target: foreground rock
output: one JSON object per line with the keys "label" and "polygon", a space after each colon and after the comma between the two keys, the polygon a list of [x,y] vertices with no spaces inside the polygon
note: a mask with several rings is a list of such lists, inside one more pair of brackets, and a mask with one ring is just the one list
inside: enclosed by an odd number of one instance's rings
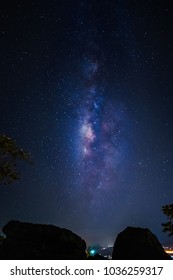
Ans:
{"label": "foreground rock", "polygon": [[162,246],[155,235],[148,229],[131,227],[127,227],[123,232],[119,233],[114,244],[113,252],[112,255],[112,259],[123,260],[166,260],[171,259],[169,255],[165,252]]}
{"label": "foreground rock", "polygon": [[42,259],[61,260],[65,259],[74,260],[86,259],[86,245],[85,241],[71,231],[66,229],[57,227],[52,225],[34,224],[28,223],[24,223],[17,221],[10,221],[3,229],[3,231],[6,236],[6,238],[3,242],[0,252],[0,259],[25,259],[23,260],[32,259]]}

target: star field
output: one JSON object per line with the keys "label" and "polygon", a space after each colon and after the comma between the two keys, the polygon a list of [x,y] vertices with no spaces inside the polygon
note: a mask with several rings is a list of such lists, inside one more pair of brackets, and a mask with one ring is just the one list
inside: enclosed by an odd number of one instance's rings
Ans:
{"label": "star field", "polygon": [[8,1],[0,2],[0,35],[1,45],[0,68],[1,93],[0,132],[16,140],[17,144],[31,153],[34,165],[30,166],[20,163],[21,180],[11,185],[0,187],[0,207],[1,213],[0,228],[11,219],[30,222],[47,223],[70,229],[84,238],[88,244],[99,243],[103,245],[113,244],[116,235],[128,225],[146,227],[150,228],[157,236],[162,243],[171,241],[162,231],[161,224],[165,219],[161,211],[161,206],[172,203],[173,191],[172,184],[173,152],[172,113],[173,99],[172,95],[173,87],[172,79],[173,65],[173,21],[171,4],[163,1],[118,1],[84,1],[80,0],[64,1]]}

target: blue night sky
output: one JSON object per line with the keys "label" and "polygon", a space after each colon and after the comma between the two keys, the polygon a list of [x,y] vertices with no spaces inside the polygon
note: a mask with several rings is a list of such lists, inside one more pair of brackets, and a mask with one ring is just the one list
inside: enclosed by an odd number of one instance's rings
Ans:
{"label": "blue night sky", "polygon": [[69,229],[84,238],[88,245],[95,243],[102,245],[113,244],[117,234],[128,226],[148,227],[162,243],[171,241],[162,230],[161,223],[167,221],[161,210],[162,205],[173,203],[173,133],[172,129],[173,113],[173,12],[170,1],[142,0],[110,0],[104,1],[92,0],[59,0],[43,1],[2,0],[0,4],[0,100],[1,104],[0,119],[0,133],[15,139],[18,145],[31,153],[34,166],[20,163],[18,167],[21,173],[21,180],[8,186],[0,186],[0,228],[12,219],[29,222],[52,224]]}

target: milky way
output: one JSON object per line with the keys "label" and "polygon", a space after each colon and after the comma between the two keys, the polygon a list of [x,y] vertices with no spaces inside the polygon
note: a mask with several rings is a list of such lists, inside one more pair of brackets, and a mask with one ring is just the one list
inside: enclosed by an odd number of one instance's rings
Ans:
{"label": "milky way", "polygon": [[126,140],[124,131],[127,124],[125,123],[126,117],[125,108],[123,104],[117,101],[117,103],[111,101],[105,97],[104,87],[100,86],[99,79],[100,67],[99,62],[89,58],[85,58],[84,65],[84,78],[83,87],[81,90],[80,104],[78,110],[77,144],[76,147],[78,152],[77,155],[77,159],[79,171],[79,184],[83,186],[84,191],[88,191],[92,200],[99,191],[107,191],[116,186],[116,182],[119,178],[119,170],[124,154],[124,147]]}

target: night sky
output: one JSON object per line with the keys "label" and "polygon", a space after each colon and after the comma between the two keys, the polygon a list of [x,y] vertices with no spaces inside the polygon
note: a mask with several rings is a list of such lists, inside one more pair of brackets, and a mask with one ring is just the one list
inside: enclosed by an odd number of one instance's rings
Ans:
{"label": "night sky", "polygon": [[162,205],[173,203],[173,75],[173,13],[171,1],[147,0],[82,0],[53,0],[47,1],[1,0],[0,5],[0,98],[1,105],[0,116],[0,134],[4,134],[16,140],[18,146],[30,152],[35,165],[31,166],[22,162],[18,167],[21,173],[21,178],[18,182],[5,186],[0,186],[0,228],[12,219],[28,222],[51,224],[67,228],[84,238],[88,244],[112,245],[118,233],[128,226],[148,227],[158,238],[163,243],[171,240],[162,231],[161,223],[167,221],[161,210]]}

